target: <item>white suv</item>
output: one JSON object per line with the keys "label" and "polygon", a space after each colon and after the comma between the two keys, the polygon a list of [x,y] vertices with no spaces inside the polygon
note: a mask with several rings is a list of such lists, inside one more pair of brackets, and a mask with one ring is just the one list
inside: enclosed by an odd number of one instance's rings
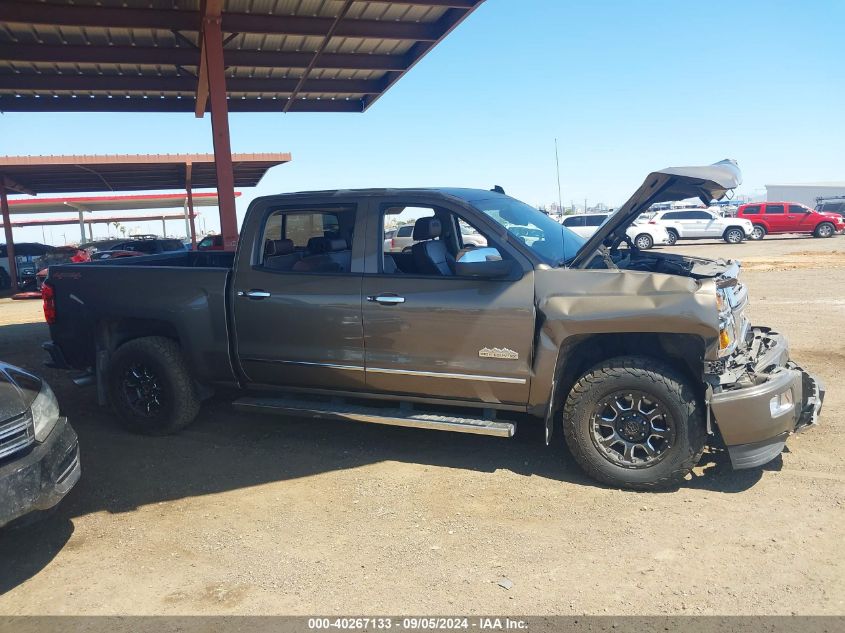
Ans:
{"label": "white suv", "polygon": [[[673,243],[668,233],[663,227],[650,223],[632,224],[625,232],[637,248],[644,250],[650,249],[655,245],[668,245]],[[600,226],[606,221],[610,214],[578,214],[563,217],[561,224],[581,236],[587,238],[593,235]]]}
{"label": "white suv", "polygon": [[665,228],[669,234],[671,244],[675,244],[678,239],[691,239],[714,238],[724,239],[728,243],[737,244],[752,236],[753,226],[752,222],[741,218],[723,217],[716,213],[702,209],[681,209],[657,212],[648,223],[655,223]]}

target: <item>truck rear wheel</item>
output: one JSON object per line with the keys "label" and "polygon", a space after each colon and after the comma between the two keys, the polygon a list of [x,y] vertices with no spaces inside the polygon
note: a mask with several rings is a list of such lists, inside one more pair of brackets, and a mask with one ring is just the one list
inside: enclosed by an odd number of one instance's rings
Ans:
{"label": "truck rear wheel", "polygon": [[672,486],[682,481],[700,459],[705,443],[705,425],[695,394],[681,373],[653,358],[627,356],[615,358],[593,367],[576,382],[567,399],[563,413],[564,435],[572,455],[589,476],[615,487],[643,490],[658,489]]}
{"label": "truck rear wheel", "polygon": [[110,360],[107,382],[109,400],[122,425],[133,432],[154,435],[159,435],[177,432],[192,422],[199,411],[200,401],[195,384],[188,371],[187,366],[177,343],[164,337],[145,337],[128,341],[117,349]]}

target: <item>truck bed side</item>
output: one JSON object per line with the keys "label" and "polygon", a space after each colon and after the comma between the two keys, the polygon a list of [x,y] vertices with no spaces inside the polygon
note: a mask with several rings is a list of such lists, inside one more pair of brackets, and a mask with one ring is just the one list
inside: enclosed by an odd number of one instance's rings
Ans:
{"label": "truck bed side", "polygon": [[48,282],[55,291],[56,320],[51,326],[51,336],[68,365],[80,369],[95,367],[97,350],[112,351],[125,341],[142,336],[159,335],[177,339],[196,380],[210,384],[232,384],[237,382],[230,356],[226,292],[233,260],[233,253],[201,253],[188,252],[50,267]]}

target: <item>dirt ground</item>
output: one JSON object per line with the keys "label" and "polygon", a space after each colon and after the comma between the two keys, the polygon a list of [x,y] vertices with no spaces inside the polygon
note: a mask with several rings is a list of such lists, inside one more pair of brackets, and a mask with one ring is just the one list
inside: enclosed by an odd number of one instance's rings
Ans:
{"label": "dirt ground", "polygon": [[744,260],[753,321],[789,334],[795,360],[821,376],[829,388],[820,426],[791,439],[783,456],[762,469],[732,473],[723,452],[709,452],[686,485],[666,493],[632,493],[601,487],[582,475],[560,441],[546,449],[539,430],[530,429],[511,440],[349,423],[245,415],[221,400],[206,403],[198,421],[180,436],[155,438],[133,436],[115,427],[108,412],[97,407],[92,389],[73,386],[67,373],[44,368],[40,343],[48,337],[39,302],[0,301],[0,358],[44,374],[81,437],[83,478],[56,512],[41,524],[22,531],[0,531],[0,614],[451,614],[845,614],[845,450],[845,391],[839,385],[845,370],[845,236],[828,239],[773,239],[733,246],[715,242],[686,243],[674,250],[705,256],[728,256]]}

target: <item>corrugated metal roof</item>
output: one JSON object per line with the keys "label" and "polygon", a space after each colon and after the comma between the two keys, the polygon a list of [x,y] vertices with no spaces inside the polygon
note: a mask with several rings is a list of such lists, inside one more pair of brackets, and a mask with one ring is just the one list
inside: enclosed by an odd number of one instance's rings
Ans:
{"label": "corrugated metal roof", "polygon": [[[365,1],[361,0],[224,0],[222,19],[227,86],[231,111],[318,111],[361,112],[368,107],[484,0]],[[0,4],[0,111],[192,111],[195,105],[199,60],[200,0],[3,0]]]}
{"label": "corrugated metal roof", "polygon": [[[6,187],[10,192],[34,194],[49,193],[185,189],[188,175],[186,165],[190,164],[190,179],[192,188],[217,188],[216,166],[213,154],[143,154],[137,155],[6,156],[0,156],[0,168]],[[232,154],[234,187],[251,187],[256,185],[270,168],[291,161],[289,153]]]}

